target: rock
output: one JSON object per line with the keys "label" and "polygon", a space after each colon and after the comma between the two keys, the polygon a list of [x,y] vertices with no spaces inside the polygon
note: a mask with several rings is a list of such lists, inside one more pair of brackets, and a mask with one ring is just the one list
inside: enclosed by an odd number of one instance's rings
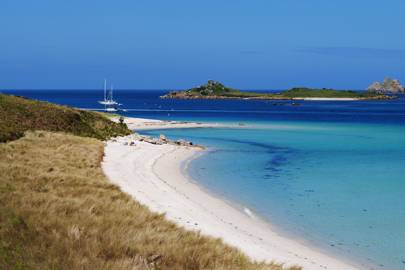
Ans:
{"label": "rock", "polygon": [[150,138],[146,140],[145,141],[155,145],[161,145],[164,143],[158,139],[154,138]]}
{"label": "rock", "polygon": [[165,135],[161,134],[160,133],[160,137],[159,137],[161,141],[167,142],[167,139]]}
{"label": "rock", "polygon": [[369,91],[376,92],[381,90],[382,88],[383,90],[383,85],[379,82],[374,82],[366,89]]}
{"label": "rock", "polygon": [[395,79],[387,78],[385,78],[383,83],[379,82],[375,82],[370,85],[367,90],[372,92],[387,93],[394,93],[392,94],[401,93],[405,93],[405,87],[401,85],[399,80]]}
{"label": "rock", "polygon": [[180,139],[181,140],[174,141],[174,144],[181,146],[193,146],[193,143],[192,142]]}
{"label": "rock", "polygon": [[183,145],[187,142],[185,140],[181,139],[176,141],[179,145]]}

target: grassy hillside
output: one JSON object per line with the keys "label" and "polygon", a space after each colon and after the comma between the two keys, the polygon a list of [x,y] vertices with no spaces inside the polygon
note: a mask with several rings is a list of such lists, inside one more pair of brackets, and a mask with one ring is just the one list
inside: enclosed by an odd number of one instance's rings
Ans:
{"label": "grassy hillside", "polygon": [[163,215],[154,214],[122,192],[114,185],[110,184],[104,175],[100,166],[103,155],[103,143],[99,140],[64,134],[39,131],[27,133],[23,138],[7,143],[0,143],[0,269],[131,269],[265,269],[280,270],[281,266],[251,263],[243,254],[218,240],[203,236],[194,232],[188,232],[165,220]]}
{"label": "grassy hillside", "polygon": [[106,117],[100,113],[87,111],[78,110],[68,107],[9,95],[0,94],[0,142],[12,140],[22,137],[25,131],[30,130],[62,131],[81,136],[91,137],[99,139],[105,139],[119,135],[127,135],[131,132],[126,126],[111,121]]}
{"label": "grassy hillside", "polygon": [[268,94],[249,92],[244,92],[239,90],[224,86],[224,85],[218,82],[210,80],[208,83],[200,86],[183,91],[176,91],[169,93],[166,95],[162,96],[162,98],[211,98],[241,98],[258,97],[262,97]]}
{"label": "grassy hillside", "polygon": [[[304,98],[308,97],[319,98],[364,98],[377,97],[378,95],[374,93],[368,92],[359,92],[348,90],[321,89],[301,88],[294,88],[280,93],[280,95],[289,98]],[[384,95],[379,95],[382,96]]]}

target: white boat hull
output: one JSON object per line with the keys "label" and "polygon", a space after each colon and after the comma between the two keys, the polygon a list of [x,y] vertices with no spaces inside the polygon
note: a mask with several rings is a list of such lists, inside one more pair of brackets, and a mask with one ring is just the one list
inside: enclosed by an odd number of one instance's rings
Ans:
{"label": "white boat hull", "polygon": [[105,111],[110,112],[114,112],[119,111],[117,109],[113,108],[106,108]]}

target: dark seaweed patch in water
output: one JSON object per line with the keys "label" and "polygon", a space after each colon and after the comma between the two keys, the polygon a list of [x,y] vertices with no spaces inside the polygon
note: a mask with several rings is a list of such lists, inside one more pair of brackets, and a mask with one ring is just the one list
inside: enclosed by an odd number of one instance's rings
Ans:
{"label": "dark seaweed patch in water", "polygon": [[211,150],[208,152],[213,153],[223,152],[234,153],[263,153],[263,151],[255,150],[239,149],[213,149],[215,150]]}
{"label": "dark seaweed patch in water", "polygon": [[[266,153],[267,153],[272,157],[266,163],[264,168],[265,172],[263,176],[264,179],[268,179],[279,178],[281,174],[283,166],[288,163],[289,158],[287,157],[298,151],[289,148],[276,146],[269,144],[260,143],[252,141],[246,141],[234,139],[229,139],[217,138],[220,140],[242,144],[246,144],[250,146],[254,146],[259,147],[264,149]],[[259,152],[261,151],[249,150],[248,152]],[[241,152],[246,152],[243,150],[238,150]]]}
{"label": "dark seaweed patch in water", "polygon": [[261,143],[252,141],[233,139],[229,138],[211,137],[207,137],[199,136],[195,138],[204,139],[206,139],[218,141],[232,142],[246,145],[259,147],[265,149],[265,150],[274,152],[281,151],[291,152],[294,151],[290,148],[276,146],[269,144]]}
{"label": "dark seaweed patch in water", "polygon": [[266,163],[266,169],[270,169],[272,168],[279,167],[287,162],[287,158],[282,154],[276,154],[278,155],[274,155],[271,160]]}
{"label": "dark seaweed patch in water", "polygon": [[234,149],[213,149],[209,152],[213,153],[224,152],[228,152],[251,153],[249,154],[258,153],[268,153],[271,158],[265,163],[264,170],[263,179],[270,179],[268,180],[279,178],[281,174],[285,175],[289,172],[283,171],[282,167],[287,164],[290,156],[291,156],[298,151],[291,148],[277,146],[269,144],[252,141],[245,140],[241,140],[229,138],[214,137],[198,136],[199,139],[206,139],[220,141],[231,142],[245,145],[252,146],[259,148],[259,149],[244,148]]}
{"label": "dark seaweed patch in water", "polygon": [[277,152],[291,152],[293,151],[291,148],[275,146],[270,144],[260,143],[252,141],[246,141],[234,139],[227,139],[226,141],[234,142],[236,143],[247,144],[251,146],[255,146],[263,148],[272,153]]}
{"label": "dark seaweed patch in water", "polygon": [[272,157],[267,161],[264,169],[266,174],[264,178],[266,179],[279,178],[282,172],[284,176],[287,172],[283,170],[283,166],[287,164],[289,159],[288,156],[292,155],[292,151],[291,149],[283,148],[271,148],[273,149],[268,151],[268,152]]}

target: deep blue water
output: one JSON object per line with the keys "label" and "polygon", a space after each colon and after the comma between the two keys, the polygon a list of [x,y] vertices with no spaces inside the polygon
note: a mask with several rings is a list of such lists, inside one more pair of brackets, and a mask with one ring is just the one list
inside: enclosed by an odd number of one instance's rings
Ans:
{"label": "deep blue water", "polygon": [[[167,100],[158,98],[168,91],[148,90],[115,90],[115,95],[120,103],[124,104],[123,108],[128,110],[124,115],[147,117],[161,119],[198,119],[207,121],[250,122],[288,121],[321,122],[377,123],[396,124],[405,124],[405,97],[397,100],[387,101],[317,102],[299,102],[302,106],[291,106],[291,102],[267,101],[221,100]],[[103,109],[96,101],[103,98],[103,91],[87,90],[49,90],[43,91],[33,90],[3,91],[5,93],[13,93],[24,96],[82,108]]]}
{"label": "deep blue water", "polygon": [[[162,91],[128,91],[116,91],[116,96],[128,111],[123,114],[130,116],[162,119],[247,123],[250,128],[238,129],[203,129],[152,131],[144,133],[152,135],[163,133],[173,138],[185,138],[210,147],[207,154],[192,162],[188,172],[194,179],[214,192],[238,203],[247,206],[259,215],[269,220],[283,233],[299,237],[312,244],[376,269],[405,269],[405,98],[389,101],[317,102],[299,102],[302,106],[292,106],[291,102],[220,100],[161,100]],[[82,108],[100,108],[96,102],[102,95],[101,91],[19,91],[14,93],[21,95]]]}

